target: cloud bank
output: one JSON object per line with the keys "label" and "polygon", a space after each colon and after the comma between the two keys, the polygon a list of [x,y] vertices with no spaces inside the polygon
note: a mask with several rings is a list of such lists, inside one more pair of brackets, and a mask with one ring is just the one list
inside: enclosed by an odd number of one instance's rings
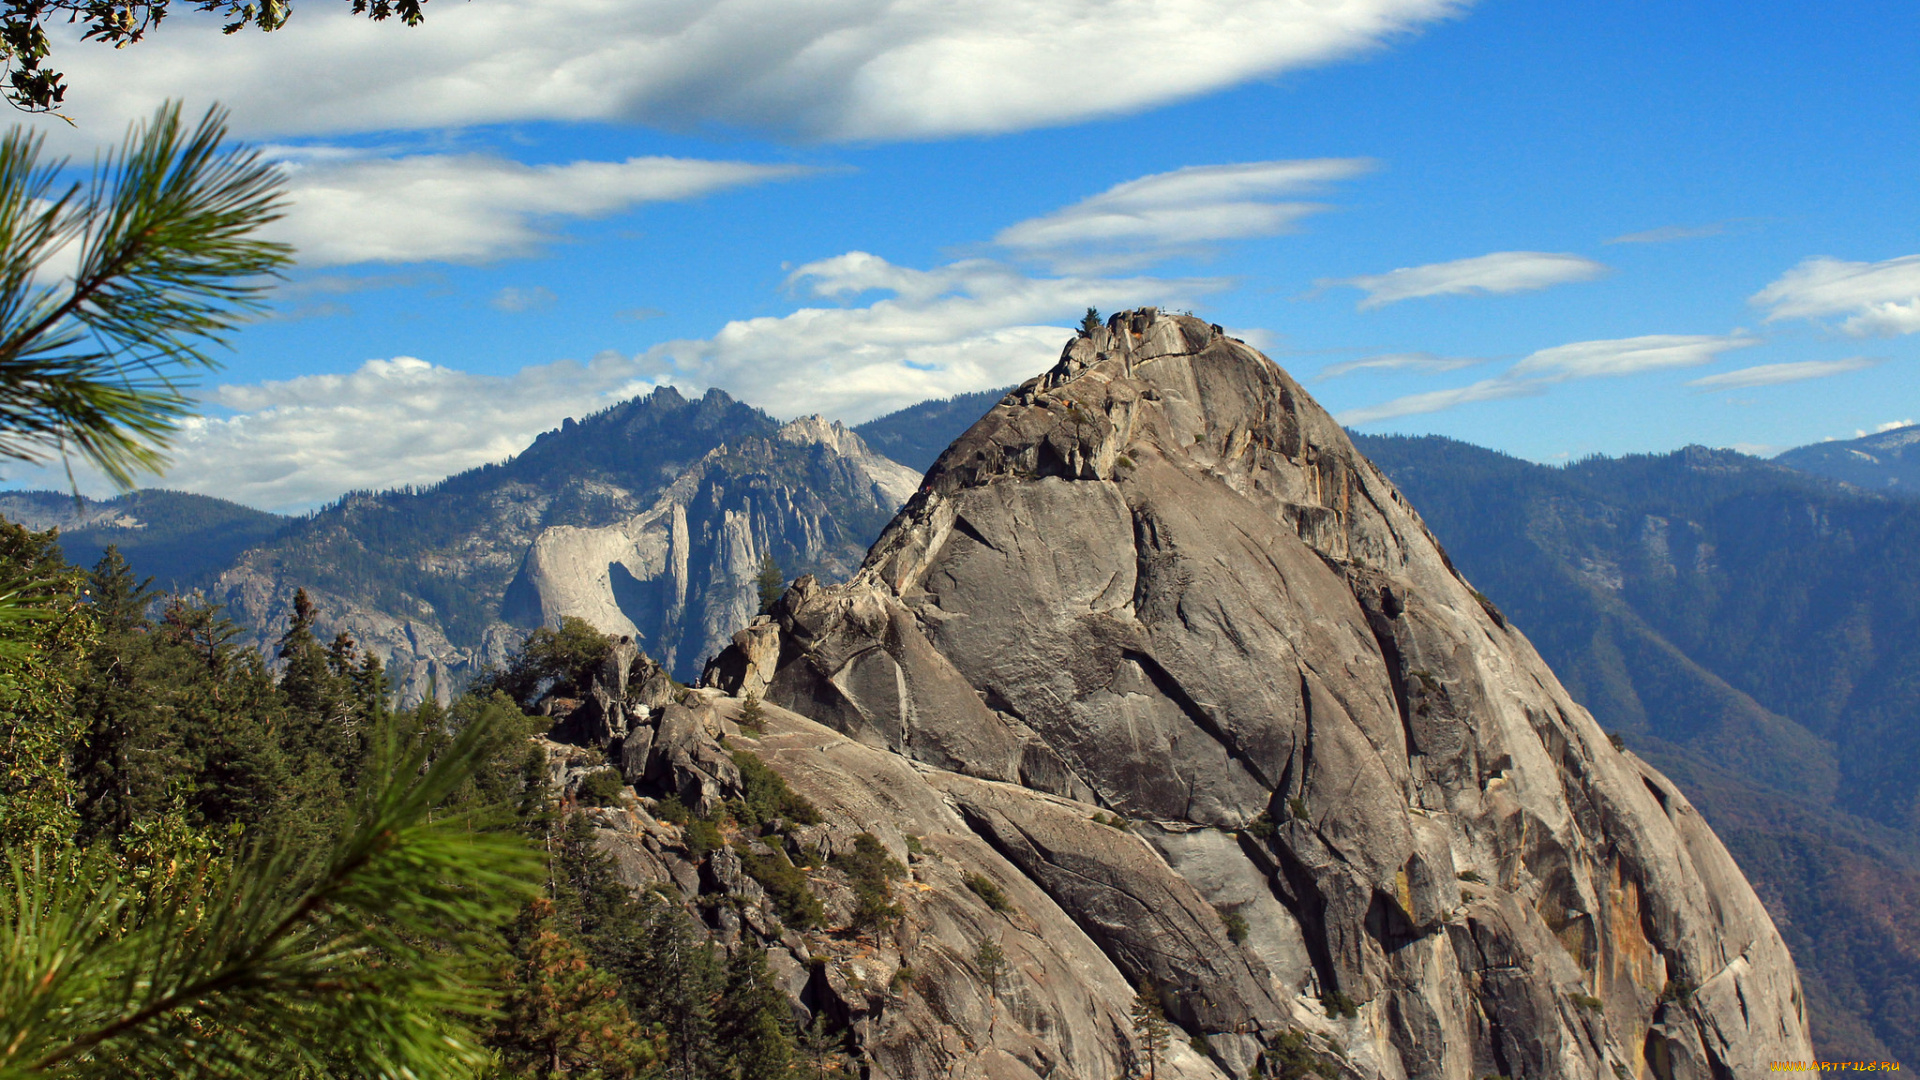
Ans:
{"label": "cloud bank", "polygon": [[1379,355],[1327,365],[1316,374],[1318,379],[1331,379],[1362,371],[1405,371],[1418,373],[1435,374],[1457,370],[1488,362],[1483,358],[1459,357],[1445,357],[1427,352],[1414,352]]}
{"label": "cloud bank", "polygon": [[1506,294],[1544,289],[1554,285],[1591,280],[1610,272],[1606,265],[1572,254],[1517,251],[1499,252],[1461,260],[1396,269],[1385,273],[1316,281],[1316,291],[1341,287],[1358,288],[1367,294],[1358,304],[1359,311],[1416,298],[1445,295]]}
{"label": "cloud bank", "polygon": [[475,263],[533,254],[553,238],[547,224],[563,218],[591,218],[616,213],[646,202],[685,200],[736,186],[795,178],[812,172],[804,167],[661,157],[632,158],[622,162],[579,161],[560,165],[528,165],[488,155],[417,155],[382,159],[355,158],[289,162],[288,210],[268,235],[295,244],[302,266],[313,267],[369,262],[398,263],[432,261]]}
{"label": "cloud bank", "polygon": [[1873,263],[1844,261],[1828,257],[1808,258],[1749,299],[1754,306],[1769,309],[1765,319],[1770,322],[1786,319],[1819,319],[1847,315],[1840,325],[1842,332],[1855,337],[1897,336],[1920,331],[1920,254]]}
{"label": "cloud bank", "polygon": [[165,97],[228,102],[242,134],[288,136],[552,120],[640,122],[679,130],[714,125],[830,139],[890,139],[1014,131],[1128,113],[1371,51],[1465,8],[1460,0],[981,0],[962,4],[938,0],[656,0],[634,4],[593,0],[489,0],[485,3],[430,5],[419,28],[371,23],[340,4],[306,4],[283,31],[222,38],[212,17],[179,13],[140,46],[123,50],[84,46],[62,27],[55,49],[75,88],[67,111],[87,127],[114,132]]}

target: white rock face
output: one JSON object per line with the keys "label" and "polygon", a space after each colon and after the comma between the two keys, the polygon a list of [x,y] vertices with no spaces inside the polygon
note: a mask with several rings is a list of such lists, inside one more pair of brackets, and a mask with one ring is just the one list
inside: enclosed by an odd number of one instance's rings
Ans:
{"label": "white rock face", "polygon": [[[824,588],[803,579],[710,670],[717,687],[759,696],[917,764],[968,826],[1098,948],[1114,974],[1087,980],[1095,1011],[1125,1008],[1106,988],[1152,980],[1178,1023],[1240,1075],[1291,1030],[1339,1041],[1350,1075],[1387,1078],[1743,1078],[1812,1054],[1797,974],[1763,907],[1717,839],[1670,781],[1613,745],[1518,633],[1460,577],[1412,508],[1303,389],[1262,355],[1197,319],[1130,312],[1070,344],[1057,367],[1009,396],[947,451],[849,583]],[[1093,819],[1116,812],[1138,823],[1130,844]],[[1231,941],[1219,911],[1238,912],[1248,932]],[[1174,1075],[1206,1076],[1213,1066],[1172,1065]]]}

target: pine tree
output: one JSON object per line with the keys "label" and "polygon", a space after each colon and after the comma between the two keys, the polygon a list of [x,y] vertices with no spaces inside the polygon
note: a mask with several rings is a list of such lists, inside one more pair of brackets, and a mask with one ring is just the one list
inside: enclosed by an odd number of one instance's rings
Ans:
{"label": "pine tree", "polygon": [[809,1025],[802,1030],[798,1040],[799,1053],[807,1068],[811,1080],[828,1080],[829,1074],[841,1071],[846,1064],[843,1049],[845,1041],[844,1032],[829,1028],[823,1011],[816,1011]]}
{"label": "pine tree", "polygon": [[1081,336],[1090,336],[1101,327],[1102,323],[1097,309],[1089,306],[1079,325]]}
{"label": "pine tree", "polygon": [[974,956],[974,965],[982,980],[988,987],[992,998],[996,999],[1001,985],[1007,973],[1007,959],[1003,950],[994,942],[984,939],[979,943]]}
{"label": "pine tree", "polygon": [[730,1074],[740,1080],[780,1080],[792,1067],[795,1051],[791,1012],[785,996],[775,984],[767,964],[765,950],[743,943],[729,960],[715,1029],[722,1046],[726,1047]]}
{"label": "pine tree", "polygon": [[509,989],[491,1042],[500,1050],[503,1064],[525,1076],[592,1076],[606,1080],[627,1080],[656,1065],[664,1054],[664,1034],[641,1029],[620,999],[618,979],[592,964],[585,951],[561,934],[552,901],[540,897],[530,904],[518,929],[513,962],[504,979]]}
{"label": "pine tree", "polygon": [[759,604],[758,611],[763,614],[768,613],[784,592],[785,582],[783,571],[770,552],[764,554],[756,578],[756,584]]}
{"label": "pine tree", "polygon": [[1157,1080],[1157,1063],[1170,1046],[1171,1032],[1156,988],[1144,977],[1139,984],[1130,1013],[1136,1045],[1146,1061],[1148,1080]]}

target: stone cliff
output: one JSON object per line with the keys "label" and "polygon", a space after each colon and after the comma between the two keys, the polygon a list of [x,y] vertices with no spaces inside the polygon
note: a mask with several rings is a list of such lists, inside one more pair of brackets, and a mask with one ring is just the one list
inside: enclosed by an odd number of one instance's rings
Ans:
{"label": "stone cliff", "polygon": [[[1513,627],[1459,575],[1411,507],[1292,378],[1216,326],[1145,309],[1070,342],[1057,366],[1012,393],[946,451],[846,585],[799,582],[707,669],[709,689],[655,711],[613,750],[636,785],[714,808],[736,783],[713,740],[732,733],[828,811],[817,841],[831,849],[865,830],[912,865],[902,926],[882,942],[792,934],[716,852],[698,875],[663,862],[672,827],[607,823],[606,843],[629,849],[636,881],[688,879],[755,912],[721,931],[777,943],[792,964],[796,997],[851,1019],[878,1076],[1056,1076],[1108,1080],[1138,1058],[1126,1015],[1136,984],[1152,985],[1184,1035],[1162,1067],[1179,1076],[1247,1075],[1303,1045],[1343,1075],[1358,1077],[1748,1077],[1774,1060],[1811,1058],[1798,976],[1766,912],[1711,830],[1665,776],[1614,746]],[[1010,962],[1005,987],[988,986],[967,959],[981,941],[996,941]],[[758,733],[734,723],[748,698],[767,701]],[[984,903],[973,876],[995,883],[1007,906]]]}

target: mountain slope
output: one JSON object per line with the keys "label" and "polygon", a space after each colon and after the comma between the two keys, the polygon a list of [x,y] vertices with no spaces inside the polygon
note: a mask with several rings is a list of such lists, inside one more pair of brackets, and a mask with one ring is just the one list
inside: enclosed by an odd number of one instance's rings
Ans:
{"label": "mountain slope", "polygon": [[[768,554],[791,573],[845,574],[918,477],[869,451],[842,428],[810,420],[784,425],[714,389],[695,401],[665,387],[545,434],[513,459],[460,474],[428,488],[350,495],[243,555],[219,579],[214,593],[264,648],[286,624],[294,589],[307,588],[326,634],[345,632],[382,658],[402,695],[415,700],[432,686],[444,695],[478,667],[499,663],[528,628],[563,614],[622,615],[612,629],[636,633],[684,679],[695,675],[704,656],[720,647],[736,622],[753,613],[753,573]],[[578,530],[647,532],[642,518],[676,542],[670,559],[651,562],[607,539],[574,545],[574,559],[551,559]],[[608,604],[578,610],[588,597]]]}
{"label": "mountain slope", "polygon": [[157,587],[186,591],[206,585],[244,549],[267,540],[289,524],[289,519],[209,496],[158,489],[143,489],[105,500],[86,499],[77,504],[72,494],[52,491],[0,492],[0,515],[36,531],[59,527],[64,558],[77,566],[92,567],[109,545],[115,545],[139,574],[153,576]]}
{"label": "mountain slope", "polygon": [[1827,1058],[1920,1058],[1920,944],[1888,898],[1920,896],[1920,820],[1916,815],[1916,774],[1920,774],[1920,658],[1901,645],[1920,635],[1920,571],[1907,540],[1920,528],[1920,505],[1864,493],[1731,452],[1693,448],[1668,455],[1593,460],[1553,469],[1442,438],[1356,437],[1356,442],[1419,506],[1457,564],[1532,639],[1578,701],[1687,788],[1770,905],[1803,970],[1819,1047]]}
{"label": "mountain slope", "polygon": [[[708,669],[711,684],[762,698],[911,761],[967,827],[1017,871],[1028,901],[1065,915],[1099,950],[1084,1002],[1062,1003],[1021,971],[1026,1002],[994,1046],[1029,1072],[1103,1076],[1100,1049],[1053,1038],[1126,1008],[1112,988],[1150,982],[1180,1027],[1207,1045],[1213,1061],[1180,1066],[1181,1075],[1245,1074],[1296,1031],[1338,1051],[1350,1076],[1757,1076],[1771,1060],[1811,1057],[1794,966],[1758,899],[1684,796],[1649,765],[1614,748],[1519,634],[1459,577],[1405,501],[1301,388],[1259,354],[1200,321],[1148,311],[1125,313],[1069,345],[1056,368],[1016,390],[948,449],[848,583],[825,588],[803,578]],[[930,1075],[965,1064],[924,1045],[924,1031],[877,1021],[866,1047],[888,1074]],[[1138,844],[1115,838],[1107,813],[1135,819]],[[1247,933],[1208,910],[1240,914]]]}
{"label": "mountain slope", "polygon": [[1774,457],[1773,462],[1809,473],[1892,494],[1920,495],[1920,425],[1909,425],[1851,440],[1817,443],[1784,452]]}
{"label": "mountain slope", "polygon": [[856,426],[853,430],[876,451],[917,471],[925,472],[956,437],[1014,388],[1005,387],[921,402]]}

